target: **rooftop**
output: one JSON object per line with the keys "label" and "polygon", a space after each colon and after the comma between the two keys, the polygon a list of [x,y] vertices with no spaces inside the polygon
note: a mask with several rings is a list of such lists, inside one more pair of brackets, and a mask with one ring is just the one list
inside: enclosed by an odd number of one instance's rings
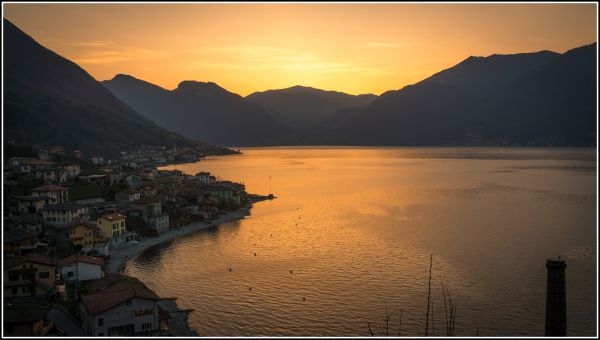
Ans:
{"label": "rooftop", "polygon": [[116,213],[117,212],[113,213],[107,214],[101,216],[100,218],[103,219],[111,221],[119,220],[127,218],[126,217],[126,216],[120,213]]}
{"label": "rooftop", "polygon": [[59,261],[59,266],[64,266],[77,262],[81,262],[103,266],[104,265],[104,261],[103,259],[99,257],[95,257],[84,255],[75,254],[70,256]]}
{"label": "rooftop", "polygon": [[141,282],[135,278],[117,274],[110,274],[101,279],[88,281],[85,286],[90,294],[82,295],[82,301],[87,310],[93,315],[106,311],[134,297],[152,300],[161,300],[158,296]]}
{"label": "rooftop", "polygon": [[26,262],[30,262],[40,264],[52,266],[56,266],[58,262],[58,259],[51,257],[41,255],[37,254],[28,254],[23,256],[13,257],[4,257],[5,264],[5,268],[8,268],[16,266]]}

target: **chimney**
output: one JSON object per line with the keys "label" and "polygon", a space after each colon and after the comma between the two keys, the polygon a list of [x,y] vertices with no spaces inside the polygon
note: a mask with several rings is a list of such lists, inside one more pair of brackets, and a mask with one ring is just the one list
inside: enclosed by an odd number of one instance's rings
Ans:
{"label": "chimney", "polygon": [[566,318],[566,296],[565,273],[566,264],[564,260],[559,257],[548,259],[546,263],[547,273],[546,317],[545,318],[545,336],[566,336],[567,327]]}

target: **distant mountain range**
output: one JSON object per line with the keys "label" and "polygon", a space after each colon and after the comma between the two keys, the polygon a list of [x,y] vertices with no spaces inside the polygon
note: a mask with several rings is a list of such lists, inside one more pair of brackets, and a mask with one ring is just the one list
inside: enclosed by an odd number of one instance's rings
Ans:
{"label": "distant mountain range", "polygon": [[597,56],[595,43],[560,54],[548,51],[509,55],[492,55],[488,57],[470,57],[453,67],[438,73],[414,85],[407,86],[400,90],[386,92],[362,110],[355,112],[349,119],[342,119],[328,126],[326,130],[315,134],[317,143],[379,145],[499,145],[507,144],[530,145],[556,145],[589,146],[596,145],[597,118],[596,107],[596,94]]}
{"label": "distant mountain range", "polygon": [[118,75],[109,81],[98,82],[77,65],[40,45],[4,18],[4,127],[5,139],[21,143],[59,144],[93,152],[116,152],[139,144],[162,145],[192,145],[198,140],[229,146],[301,145],[540,145],[596,146],[597,127],[596,94],[597,56],[595,43],[560,54],[551,51],[482,57],[471,57],[418,83],[379,95],[354,95],[299,86],[284,89],[253,93],[245,98],[230,92],[211,82],[182,81],[176,89],[168,90],[128,75]]}
{"label": "distant mountain range", "polygon": [[236,146],[269,145],[281,140],[291,133],[291,129],[272,117],[260,106],[222,88],[216,84],[211,82],[182,81],[176,89],[168,90],[128,75],[121,74],[101,83],[120,99],[158,124],[190,138],[207,140],[220,145]]}
{"label": "distant mountain range", "polygon": [[293,128],[300,130],[305,130],[325,121],[341,110],[355,108],[359,109],[363,108],[378,97],[372,94],[352,95],[335,91],[327,91],[310,87],[296,86],[284,89],[272,90],[252,93],[246,97],[249,101],[257,103],[267,110],[274,117],[280,120]]}
{"label": "distant mountain range", "polygon": [[105,154],[116,154],[120,151],[143,144],[152,145],[196,145],[196,142],[160,127],[119,100],[79,66],[40,45],[10,22],[4,18],[4,140],[11,140],[19,144],[62,145],[72,149]]}

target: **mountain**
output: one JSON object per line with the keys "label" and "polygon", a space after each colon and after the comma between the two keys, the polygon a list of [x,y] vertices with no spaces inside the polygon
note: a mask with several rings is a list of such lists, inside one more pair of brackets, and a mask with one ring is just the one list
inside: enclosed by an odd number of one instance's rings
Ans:
{"label": "mountain", "polygon": [[309,87],[298,86],[294,86],[289,88],[252,93],[245,98],[260,105],[264,108],[276,118],[292,127],[300,129],[305,129],[316,125],[327,120],[337,112],[342,109],[355,108],[362,108],[374,100],[377,96],[370,94],[356,95],[352,95],[340,92],[323,90]]}
{"label": "mountain", "polygon": [[279,143],[283,138],[291,133],[290,129],[270,116],[262,107],[226,90],[212,82],[182,81],[175,90],[168,90],[128,75],[121,74],[101,83],[121,100],[157,123],[190,138],[197,138],[219,144],[233,146],[246,146],[269,145]]}
{"label": "mountain", "polygon": [[330,143],[352,145],[442,145],[465,144],[595,145],[596,109],[596,43],[560,54],[548,51],[508,55],[493,55],[486,57],[470,57],[453,67],[438,73],[416,84],[407,86],[399,90],[386,92],[362,110],[347,119],[335,122],[326,133]]}
{"label": "mountain", "polygon": [[60,145],[88,152],[115,155],[120,151],[143,144],[152,145],[193,145],[197,143],[158,126],[119,100],[78,65],[43,47],[9,21],[4,18],[4,126],[5,140],[12,140],[19,144],[31,144]]}

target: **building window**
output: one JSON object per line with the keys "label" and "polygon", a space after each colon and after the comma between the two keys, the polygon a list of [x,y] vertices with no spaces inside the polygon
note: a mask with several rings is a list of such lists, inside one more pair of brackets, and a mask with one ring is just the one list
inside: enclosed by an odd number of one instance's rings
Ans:
{"label": "building window", "polygon": [[17,295],[18,293],[18,289],[16,288],[12,288],[12,295]]}
{"label": "building window", "polygon": [[68,273],[67,271],[67,277],[73,277],[74,274],[73,271],[69,271]]}
{"label": "building window", "polygon": [[142,324],[142,330],[148,330],[152,329],[152,323],[146,323]]}
{"label": "building window", "polygon": [[10,274],[9,277],[9,281],[19,281],[19,277],[20,278],[19,274]]}
{"label": "building window", "polygon": [[126,301],[126,305],[129,306],[133,303],[132,302],[130,298],[129,300]]}
{"label": "building window", "polygon": [[49,278],[49,272],[39,272],[39,277],[40,279],[45,278]]}
{"label": "building window", "polygon": [[103,318],[99,318],[97,321],[99,327],[102,327],[103,325]]}

